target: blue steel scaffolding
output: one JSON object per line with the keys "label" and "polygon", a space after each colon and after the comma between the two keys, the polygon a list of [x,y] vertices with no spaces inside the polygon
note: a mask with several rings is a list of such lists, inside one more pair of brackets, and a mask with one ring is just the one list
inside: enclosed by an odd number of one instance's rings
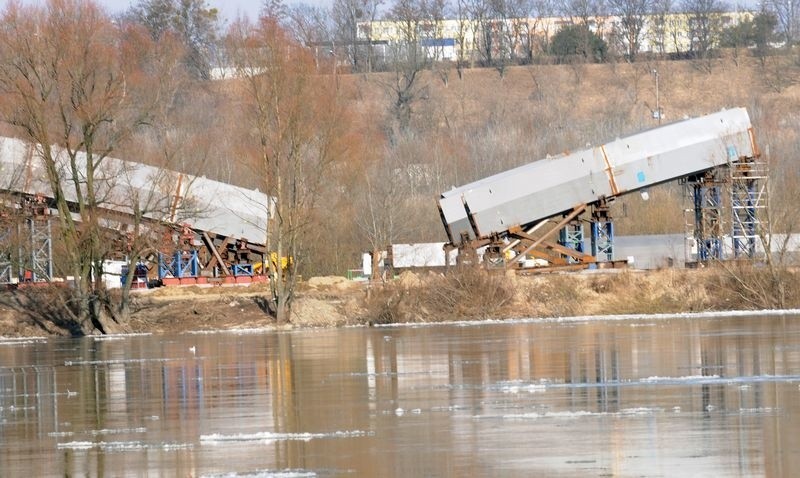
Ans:
{"label": "blue steel scaffolding", "polygon": [[199,277],[200,263],[198,255],[198,251],[194,250],[189,251],[177,251],[171,256],[159,253],[158,257],[159,265],[158,269],[159,273],[159,279],[170,278],[178,278]]}
{"label": "blue steel scaffolding", "polygon": [[614,249],[614,228],[610,213],[610,207],[606,201],[603,201],[593,208],[591,220],[591,254],[599,261],[613,261]]}
{"label": "blue steel scaffolding", "polygon": [[696,249],[696,262],[707,262],[714,259],[723,260],[723,248],[722,187],[723,181],[719,178],[721,172],[717,169],[709,171],[702,175],[689,177],[686,182],[690,191],[693,205],[693,221],[689,226]]}
{"label": "blue steel scaffolding", "polygon": [[[580,253],[584,253],[584,231],[582,222],[577,219],[570,222],[559,231],[559,244]],[[578,262],[577,258],[567,256],[566,258],[568,263],[573,264]]]}
{"label": "blue steel scaffolding", "polygon": [[732,236],[733,254],[735,258],[753,258],[756,254],[757,242],[761,235],[765,233],[765,226],[767,203],[767,189],[768,169],[765,163],[758,161],[751,157],[749,161],[738,163],[731,166],[731,202]]}

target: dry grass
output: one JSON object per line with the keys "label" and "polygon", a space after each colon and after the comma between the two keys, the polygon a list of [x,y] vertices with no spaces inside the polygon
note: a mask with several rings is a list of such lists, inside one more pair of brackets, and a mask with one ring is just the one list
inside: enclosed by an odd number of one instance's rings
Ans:
{"label": "dry grass", "polygon": [[[430,276],[409,287],[392,282],[375,291],[365,305],[363,320],[370,323],[422,322],[523,317],[558,317],[592,315],[643,314],[698,312],[713,310],[745,310],[777,307],[775,296],[766,293],[768,281],[763,270],[755,268],[739,272],[751,287],[746,290],[720,267],[701,270],[669,269],[658,271],[624,271],[620,273],[585,274],[552,274],[529,277],[489,274],[481,270],[464,270],[445,276]],[[800,278],[796,272],[787,271],[782,279],[783,307],[800,307]]]}
{"label": "dry grass", "polygon": [[483,269],[465,267],[450,271],[447,275],[431,274],[421,280],[390,284],[373,291],[365,306],[367,321],[375,324],[402,322],[431,322],[455,320],[468,320],[508,316],[514,297],[514,290],[508,284],[503,275],[488,273]]}
{"label": "dry grass", "polygon": [[741,309],[757,309],[790,308],[800,307],[800,272],[784,266],[775,266],[771,268],[765,265],[755,265],[751,263],[731,263],[717,267],[714,280],[709,282],[709,287],[715,288],[716,294],[724,307],[732,304]]}

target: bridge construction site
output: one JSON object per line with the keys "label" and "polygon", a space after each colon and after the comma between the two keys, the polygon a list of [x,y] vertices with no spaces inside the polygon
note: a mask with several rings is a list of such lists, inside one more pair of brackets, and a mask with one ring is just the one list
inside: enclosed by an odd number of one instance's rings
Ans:
{"label": "bridge construction site", "polygon": [[[742,107],[655,128],[588,149],[536,161],[444,192],[437,203],[448,240],[444,257],[457,248],[460,262],[477,261],[480,255],[485,266],[529,272],[621,267],[627,262],[614,257],[614,226],[609,204],[619,197],[636,192],[647,195],[647,188],[672,181],[684,183],[691,205],[687,210],[687,249],[695,251],[686,263],[691,266],[714,260],[751,258],[757,255],[760,235],[766,230],[767,186],[767,167],[761,157],[747,111]],[[584,250],[585,229],[590,233],[590,250]]]}
{"label": "bridge construction site", "polygon": [[[138,221],[147,232],[153,245],[136,259],[134,287],[144,287],[147,283],[163,285],[226,284],[266,281],[267,250],[265,245],[270,198],[261,192],[151,166],[112,158],[104,158],[102,176],[106,179],[102,187],[105,226],[113,243],[111,257],[127,260],[133,226]],[[13,138],[0,138],[0,189],[4,199],[0,227],[0,283],[7,284],[51,282],[60,278],[54,277],[52,238],[54,226],[53,196],[35,146]],[[119,269],[118,283],[128,272]],[[77,161],[86,161],[86,154],[80,154]],[[67,196],[72,208],[77,200]]]}
{"label": "bridge construction site", "polygon": [[[613,216],[609,205],[619,197],[672,181],[683,182],[690,199],[686,232],[692,256],[686,265],[698,265],[714,260],[755,257],[765,228],[767,201],[767,166],[762,160],[747,111],[741,107],[648,130],[595,147],[537,161],[442,192],[437,204],[447,236],[444,258],[457,257],[457,261],[525,272],[624,267],[626,260],[615,257]],[[115,178],[105,186],[107,227],[117,234],[115,256],[129,260],[125,239],[137,217],[160,240],[135,260],[135,286],[163,285],[230,284],[266,281],[267,264],[275,262],[266,246],[267,223],[273,200],[264,193],[140,163],[104,158],[105,177]],[[37,154],[37,147],[16,139],[0,137],[0,191],[5,199],[0,225],[0,284],[53,282],[53,197]]]}

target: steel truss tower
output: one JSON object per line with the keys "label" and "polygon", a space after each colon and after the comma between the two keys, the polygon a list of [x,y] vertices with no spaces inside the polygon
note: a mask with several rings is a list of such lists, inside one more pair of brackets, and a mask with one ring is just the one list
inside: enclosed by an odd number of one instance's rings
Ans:
{"label": "steel truss tower", "polygon": [[11,279],[15,277],[13,265],[11,245],[13,244],[13,230],[12,225],[5,216],[0,219],[0,284],[7,284],[13,282]]}
{"label": "steel truss tower", "polygon": [[22,198],[0,216],[0,284],[6,284],[19,282],[49,282],[53,280],[52,239],[52,221],[49,208],[43,197],[35,196]]}
{"label": "steel truss tower", "polygon": [[748,160],[733,164],[730,168],[730,189],[732,238],[733,254],[734,258],[753,258],[756,254],[757,243],[760,235],[766,232],[766,228],[768,200],[767,188],[768,178],[768,168],[766,163],[761,161],[757,158],[748,158]]}
{"label": "steel truss tower", "polygon": [[764,233],[768,200],[767,187],[768,169],[766,164],[756,157],[744,159],[738,162],[710,170],[701,175],[687,177],[685,182],[688,196],[693,207],[687,210],[686,235],[696,245],[696,258],[691,257],[691,251],[687,248],[687,264],[695,260],[700,263],[733,258],[753,258],[756,254],[759,235]]}
{"label": "steel truss tower", "polygon": [[614,234],[613,222],[610,213],[610,207],[606,201],[603,201],[593,208],[591,219],[591,254],[600,261],[613,261],[614,247],[613,248]]}
{"label": "steel truss tower", "polygon": [[46,214],[33,214],[26,217],[24,222],[20,224],[20,238],[28,237],[28,242],[20,245],[20,268],[23,282],[51,282],[53,277],[52,252],[52,229],[50,216]]}
{"label": "steel truss tower", "polygon": [[[564,226],[559,232],[559,244],[570,249],[580,253],[584,253],[584,232],[583,223],[578,219],[574,219]],[[566,257],[568,263],[572,264],[579,262],[573,257]]]}
{"label": "steel truss tower", "polygon": [[704,262],[714,259],[721,260],[723,256],[723,220],[722,187],[724,183],[724,176],[720,174],[720,169],[713,169],[701,175],[689,177],[687,181],[691,196],[694,216],[692,237],[696,245],[698,262]]}

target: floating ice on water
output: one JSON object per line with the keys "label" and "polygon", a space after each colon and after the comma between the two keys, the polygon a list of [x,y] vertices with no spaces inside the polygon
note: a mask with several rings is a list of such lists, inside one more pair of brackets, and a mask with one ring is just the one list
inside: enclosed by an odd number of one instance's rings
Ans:
{"label": "floating ice on water", "polygon": [[99,342],[108,341],[113,341],[124,340],[133,337],[152,336],[152,333],[146,332],[142,332],[140,333],[128,333],[109,335],[100,335],[90,337],[95,341],[101,341]]}
{"label": "floating ice on water", "polygon": [[73,436],[74,432],[69,431],[66,431],[62,432],[49,432],[48,435],[50,437],[64,437]]}
{"label": "floating ice on water", "polygon": [[451,411],[468,410],[472,408],[462,405],[452,405],[450,406],[439,406],[431,407],[430,412],[447,412]]}
{"label": "floating ice on water", "polygon": [[40,344],[45,343],[47,339],[43,337],[24,337],[20,338],[0,338],[0,346],[24,346]]}
{"label": "floating ice on water", "polygon": [[374,328],[393,328],[448,327],[452,326],[469,327],[502,324],[509,325],[518,324],[555,322],[556,323],[605,321],[648,320],[691,319],[709,319],[735,317],[772,316],[800,315],[800,309],[778,309],[774,310],[764,310],[754,311],[750,310],[732,311],[715,311],[665,314],[636,314],[614,315],[580,316],[547,318],[494,319],[448,322],[446,324],[433,322],[424,324],[416,323],[375,324]]}
{"label": "floating ice on water", "polygon": [[576,419],[591,416],[600,416],[609,415],[608,413],[600,412],[594,412],[581,410],[579,411],[547,412],[540,413],[536,412],[519,414],[510,414],[501,416],[504,419]]}
{"label": "floating ice on water", "polygon": [[499,388],[498,388],[502,393],[511,394],[517,394],[521,392],[534,393],[538,393],[545,392],[547,388],[546,384],[544,382],[536,383],[528,383],[520,381],[515,382],[502,382],[498,384]]}
{"label": "floating ice on water", "polygon": [[275,333],[275,330],[267,328],[234,328],[230,329],[206,330],[194,330],[182,332],[182,334],[191,335],[209,335],[218,334],[241,335],[256,335],[268,333]]}
{"label": "floating ice on water", "polygon": [[82,361],[65,361],[63,365],[67,366],[101,365],[131,364],[148,363],[158,363],[184,360],[177,358],[153,358],[151,359],[120,359],[104,360]]}
{"label": "floating ice on water", "polygon": [[100,435],[122,434],[129,433],[146,433],[147,429],[143,427],[133,428],[111,429],[92,430],[87,433],[95,436]]}
{"label": "floating ice on water", "polygon": [[766,407],[759,407],[755,408],[740,408],[740,414],[771,414],[776,413],[780,410],[778,408]]}
{"label": "floating ice on water", "polygon": [[619,415],[654,415],[652,414],[663,412],[663,409],[659,408],[640,407],[633,408],[623,409],[619,411]]}
{"label": "floating ice on water", "polygon": [[62,450],[60,449],[83,450],[88,450],[94,448],[97,444],[93,442],[83,441],[72,441],[74,442],[60,443],[57,444],[57,449]]}
{"label": "floating ice on water", "polygon": [[296,441],[309,441],[315,439],[340,438],[349,438],[354,437],[373,436],[373,432],[355,430],[353,431],[339,431],[327,433],[286,433],[260,432],[248,434],[241,433],[228,435],[220,434],[201,435],[200,440],[202,444],[219,444],[230,443],[253,442]]}
{"label": "floating ice on water", "polygon": [[700,375],[691,375],[693,376],[671,377],[667,377],[653,376],[641,379],[641,382],[648,383],[653,383],[668,382],[672,383],[677,382],[689,382],[698,381],[715,380],[721,378],[717,375],[710,375],[706,376]]}
{"label": "floating ice on water", "polygon": [[568,411],[551,411],[535,412],[516,414],[508,414],[500,416],[478,416],[472,417],[477,419],[492,418],[500,418],[508,420],[552,419],[562,420],[577,419],[588,417],[618,417],[649,416],[664,412],[663,408],[638,407],[636,408],[623,409],[617,412],[595,412],[586,410]]}
{"label": "floating ice on water", "polygon": [[105,452],[121,452],[147,450],[163,450],[168,451],[190,449],[194,448],[192,444],[176,443],[147,443],[139,441],[104,442],[73,441],[73,442],[57,443],[57,449],[83,450],[98,449]]}
{"label": "floating ice on water", "polygon": [[237,478],[241,477],[252,478],[314,478],[318,476],[317,473],[311,471],[286,469],[287,470],[260,470],[249,472],[233,472],[209,475],[201,475],[201,478]]}

